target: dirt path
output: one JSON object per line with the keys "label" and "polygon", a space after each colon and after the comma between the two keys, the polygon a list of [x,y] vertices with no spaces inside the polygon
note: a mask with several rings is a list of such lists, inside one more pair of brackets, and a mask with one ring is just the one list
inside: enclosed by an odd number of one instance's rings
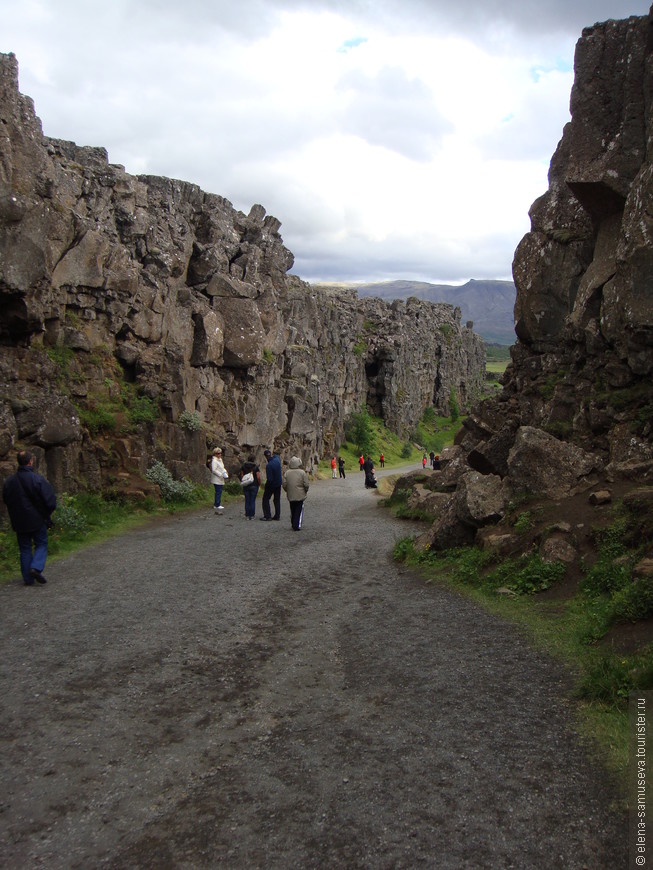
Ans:
{"label": "dirt path", "polygon": [[406,526],[389,516],[355,471],[344,481],[317,481],[310,490],[303,531],[292,533],[285,498],[281,523],[244,520],[242,502],[229,505],[221,518],[210,512],[168,520],[49,565],[47,587],[25,588],[17,582],[0,589],[1,734],[0,865],[6,868],[456,868],[626,868],[626,820],[609,812],[609,795],[599,770],[592,769],[573,734],[560,673],[505,624],[454,595],[426,584],[391,561],[392,542],[408,533]]}

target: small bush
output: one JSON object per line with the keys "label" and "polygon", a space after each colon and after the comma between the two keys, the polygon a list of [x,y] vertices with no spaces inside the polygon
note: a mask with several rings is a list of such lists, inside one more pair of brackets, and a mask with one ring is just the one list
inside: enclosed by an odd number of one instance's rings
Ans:
{"label": "small bush", "polygon": [[195,492],[195,486],[188,480],[180,481],[175,480],[170,473],[161,462],[155,461],[153,465],[145,472],[145,477],[150,481],[159,485],[163,499],[166,501],[191,501]]}
{"label": "small bush", "polygon": [[88,526],[86,519],[82,513],[76,508],[74,498],[66,494],[62,494],[57,501],[57,508],[53,515],[53,520],[57,529],[64,530],[74,534],[85,534],[87,530]]}
{"label": "small bush", "polygon": [[508,560],[492,572],[486,578],[487,582],[497,587],[503,586],[518,594],[532,594],[546,590],[563,578],[566,571],[565,563],[559,562],[545,562],[537,555],[529,555],[516,560]]}
{"label": "small bush", "polygon": [[133,402],[127,413],[129,421],[134,425],[142,423],[151,423],[156,421],[159,417],[159,411],[158,404],[151,398],[144,396],[140,396],[133,400]]}
{"label": "small bush", "polygon": [[177,422],[180,427],[186,431],[195,432],[201,430],[202,426],[202,419],[200,414],[196,411],[190,411],[186,410],[179,415]]}
{"label": "small bush", "polygon": [[533,525],[531,516],[530,512],[523,512],[519,514],[516,523],[515,521],[514,529],[517,534],[522,534],[528,531]]}
{"label": "small bush", "polygon": [[109,411],[103,408],[98,408],[94,409],[81,409],[78,411],[81,423],[88,429],[91,434],[96,435],[100,432],[114,432],[117,426],[117,422],[115,416]]}
{"label": "small bush", "polygon": [[626,583],[622,588],[615,592],[612,598],[612,621],[620,622],[641,620],[653,614],[653,581],[650,577]]}

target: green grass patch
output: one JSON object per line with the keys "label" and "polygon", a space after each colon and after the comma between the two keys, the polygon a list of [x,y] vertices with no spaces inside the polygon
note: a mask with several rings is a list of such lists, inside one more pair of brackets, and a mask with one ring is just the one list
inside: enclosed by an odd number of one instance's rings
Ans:
{"label": "green grass patch", "polygon": [[[449,417],[437,417],[432,406],[425,413],[428,422],[424,424],[424,428],[420,430],[426,440],[403,440],[384,426],[383,419],[367,415],[365,426],[368,438],[368,451],[378,469],[379,456],[384,453],[386,469],[411,464],[420,465],[424,448],[428,453],[431,449],[439,453],[444,447],[452,444],[455,436],[462,424],[462,418],[453,423]],[[347,429],[345,434],[353,437],[353,442],[348,437],[341,445],[337,455],[344,457],[346,473],[359,472],[359,456],[356,433]],[[323,465],[330,470],[330,455],[323,458]],[[430,446],[436,444],[437,448]]]}

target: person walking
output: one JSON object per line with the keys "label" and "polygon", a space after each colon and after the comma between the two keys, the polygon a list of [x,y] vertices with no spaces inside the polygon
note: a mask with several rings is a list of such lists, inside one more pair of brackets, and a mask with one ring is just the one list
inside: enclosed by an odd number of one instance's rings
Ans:
{"label": "person walking", "polygon": [[289,460],[289,467],[284,476],[282,484],[283,488],[286,492],[290,507],[291,517],[291,526],[293,530],[298,531],[302,530],[304,508],[304,504],[309,488],[309,478],[302,466],[301,459],[295,456]]}
{"label": "person walking", "polygon": [[383,451],[380,455],[379,460],[380,467],[382,468],[384,467],[385,457]]}
{"label": "person walking", "polygon": [[259,467],[256,463],[254,455],[250,455],[241,468],[240,475],[241,482],[245,498],[245,517],[251,520],[255,517],[256,499],[261,480]]}
{"label": "person walking", "polygon": [[345,467],[345,461],[343,457],[338,457],[338,465],[339,477],[346,480]]}
{"label": "person walking", "polygon": [[[266,466],[266,479],[262,501],[263,516],[261,521],[280,520],[280,496],[282,485],[282,473],[280,457],[269,450],[265,450],[264,455],[267,461]],[[271,513],[270,502],[272,498],[275,511],[274,517]]]}
{"label": "person walking", "polygon": [[18,470],[5,481],[2,491],[2,497],[8,511],[12,527],[17,536],[21,573],[25,585],[44,584],[48,581],[43,575],[48,551],[48,528],[52,526],[51,516],[57,506],[56,494],[48,481],[34,470],[34,456],[26,449],[17,454]]}
{"label": "person walking", "polygon": [[365,459],[363,454],[360,455],[359,461],[360,471],[364,471],[364,467]]}
{"label": "person walking", "polygon": [[218,515],[224,511],[224,507],[220,504],[225,481],[229,476],[223,463],[222,456],[222,452],[220,448],[214,448],[210,466],[211,474],[211,481],[214,486],[214,513]]}
{"label": "person walking", "polygon": [[333,455],[331,459],[332,479],[337,479],[337,463],[335,455]]}

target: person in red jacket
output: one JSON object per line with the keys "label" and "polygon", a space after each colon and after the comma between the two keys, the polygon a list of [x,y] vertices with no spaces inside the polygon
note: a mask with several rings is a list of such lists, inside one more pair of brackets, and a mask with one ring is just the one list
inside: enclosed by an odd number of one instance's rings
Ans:
{"label": "person in red jacket", "polygon": [[337,463],[335,455],[333,455],[331,459],[332,479],[337,479]]}
{"label": "person in red jacket", "polygon": [[360,470],[363,471],[364,471],[364,467],[365,459],[363,454],[360,455],[359,462]]}

